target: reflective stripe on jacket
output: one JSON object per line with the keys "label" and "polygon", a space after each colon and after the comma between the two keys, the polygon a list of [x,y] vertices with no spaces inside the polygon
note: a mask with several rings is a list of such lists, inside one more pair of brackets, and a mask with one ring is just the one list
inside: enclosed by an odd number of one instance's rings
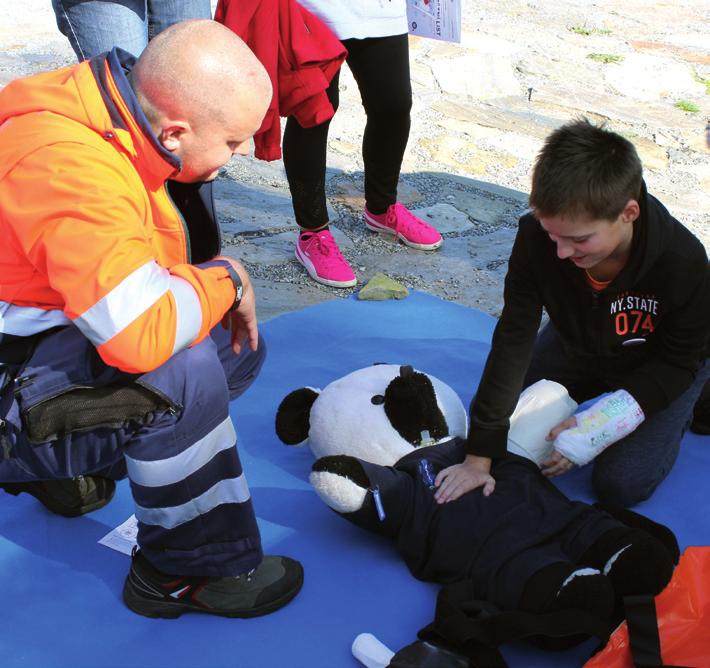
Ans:
{"label": "reflective stripe on jacket", "polygon": [[116,50],[75,66],[14,81],[0,93],[0,236],[4,241],[0,248],[0,335],[11,337],[32,335],[58,325],[74,323],[95,346],[105,363],[130,372],[145,372],[160,366],[173,354],[204,339],[234,301],[234,289],[228,272],[218,261],[202,267],[190,265],[186,227],[164,184],[180,170],[180,160],[160,146],[135,98],[124,72],[124,64],[131,65],[126,53]]}

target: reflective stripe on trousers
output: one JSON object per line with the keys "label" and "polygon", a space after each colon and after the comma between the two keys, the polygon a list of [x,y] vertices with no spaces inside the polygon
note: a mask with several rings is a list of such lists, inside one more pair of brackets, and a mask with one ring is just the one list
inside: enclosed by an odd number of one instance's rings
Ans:
{"label": "reflective stripe on trousers", "polygon": [[117,478],[127,469],[139,521],[138,544],[152,563],[162,571],[183,575],[236,575],[257,566],[262,556],[260,540],[247,483],[239,459],[234,428],[229,413],[229,401],[242,393],[257,375],[266,354],[262,340],[256,353],[246,347],[238,357],[231,352],[228,332],[218,325],[207,340],[174,356],[160,368],[140,376],[132,376],[104,366],[89,341],[73,326],[47,336],[37,348],[27,367],[36,380],[23,390],[20,401],[39,401],[75,386],[135,381],[172,402],[173,409],[150,415],[141,423],[132,422],[118,429],[105,427],[72,433],[59,440],[43,444],[31,444],[21,429],[18,415],[22,407],[15,402],[8,414],[9,457],[0,460],[0,481],[63,478],[91,472]]}

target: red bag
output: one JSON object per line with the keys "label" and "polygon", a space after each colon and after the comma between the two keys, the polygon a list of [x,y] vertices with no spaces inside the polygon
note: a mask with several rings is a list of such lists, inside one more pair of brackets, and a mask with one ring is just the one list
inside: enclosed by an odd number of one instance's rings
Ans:
{"label": "red bag", "polygon": [[632,658],[632,646],[637,647],[639,639],[632,623],[632,637],[630,642],[627,622],[623,623],[612,635],[606,647],[585,664],[584,668],[632,668],[636,665],[672,665],[696,668],[710,668],[710,547],[689,547],[684,552],[669,584],[655,599],[658,634],[660,638],[660,654],[664,662],[648,661],[648,653],[645,661],[640,661],[635,652]]}

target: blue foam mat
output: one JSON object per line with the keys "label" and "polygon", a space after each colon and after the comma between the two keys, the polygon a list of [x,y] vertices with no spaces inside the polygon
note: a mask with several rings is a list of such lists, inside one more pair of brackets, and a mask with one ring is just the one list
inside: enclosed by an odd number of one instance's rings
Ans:
{"label": "blue foam mat", "polygon": [[[411,364],[448,382],[468,405],[484,364],[495,320],[484,314],[416,292],[400,302],[360,302],[354,299],[332,301],[273,319],[262,327],[270,351],[256,384],[230,408],[238,430],[240,453],[252,492],[266,552],[291,555],[305,564],[305,586],[297,598],[285,608],[269,616],[251,620],[232,620],[192,614],[173,620],[152,620],[130,613],[121,602],[121,591],[129,558],[96,542],[133,512],[127,481],[119,483],[115,499],[106,508],[79,519],[65,519],[48,513],[32,497],[0,494],[0,567],[4,594],[0,614],[0,663],[6,668],[112,667],[195,668],[357,668],[349,648],[356,635],[367,630],[395,650],[413,641],[417,631],[433,617],[437,587],[412,578],[390,542],[351,526],[321,503],[306,481],[313,458],[308,449],[282,446],[274,432],[274,414],[281,399],[291,390],[307,385],[321,388],[343,374],[378,361]],[[710,468],[710,438],[687,435],[677,465],[652,499],[637,509],[675,529],[682,547],[710,542],[710,517],[700,510],[710,507],[707,473]],[[520,644],[503,650],[512,668],[569,668],[581,666],[593,647],[592,641],[572,650],[554,655]],[[583,468],[559,479],[561,487],[573,497],[589,500],[589,472]]]}

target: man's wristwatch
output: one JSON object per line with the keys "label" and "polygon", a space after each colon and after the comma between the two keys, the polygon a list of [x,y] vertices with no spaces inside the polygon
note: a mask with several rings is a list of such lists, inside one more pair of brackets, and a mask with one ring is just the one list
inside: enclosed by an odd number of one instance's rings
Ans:
{"label": "man's wristwatch", "polygon": [[235,291],[235,300],[229,311],[233,311],[237,310],[240,304],[243,294],[243,285],[241,280],[238,274],[234,268],[230,263],[226,268],[232,281]]}

